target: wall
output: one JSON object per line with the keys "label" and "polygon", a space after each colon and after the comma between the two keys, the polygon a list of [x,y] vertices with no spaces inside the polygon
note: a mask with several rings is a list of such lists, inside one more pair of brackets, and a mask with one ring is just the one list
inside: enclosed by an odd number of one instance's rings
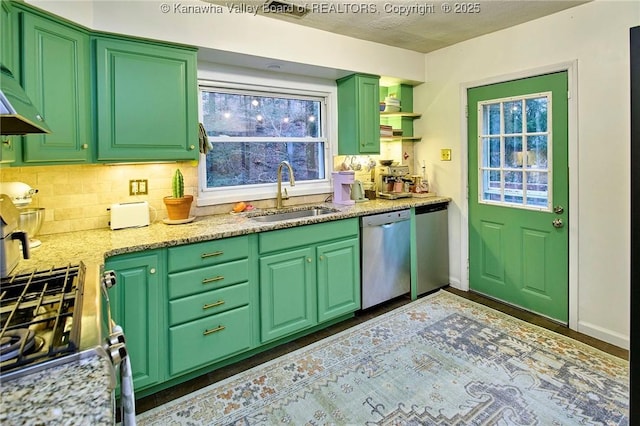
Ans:
{"label": "wall", "polygon": [[[391,77],[410,82],[424,82],[424,54],[356,39],[248,13],[233,13],[225,6],[221,7],[222,11],[213,13],[177,13],[174,5],[206,5],[205,2],[170,2],[152,0],[134,1],[119,1],[29,0],[28,3],[64,17],[96,30],[182,43],[202,48],[291,62],[319,67],[329,70],[361,71]],[[161,13],[161,5],[171,5],[169,13]],[[213,62],[211,57],[202,58]]]}
{"label": "wall", "polygon": [[[578,119],[576,141],[577,158],[571,160],[578,168],[570,172],[575,178],[570,184],[570,190],[579,204],[577,212],[578,227],[570,230],[576,242],[572,255],[577,256],[576,270],[571,271],[577,281],[576,298],[577,330],[624,347],[629,345],[629,239],[630,232],[629,165],[628,159],[630,127],[628,37],[629,28],[640,23],[640,8],[635,1],[597,1],[425,55],[427,83],[418,86],[414,94],[414,109],[423,113],[423,119],[416,121],[416,132],[423,135],[423,142],[416,145],[416,159],[425,158],[430,179],[437,192],[453,197],[450,216],[450,251],[452,279],[456,286],[467,288],[462,226],[465,222],[463,173],[466,163],[461,156],[465,151],[463,129],[461,94],[462,87],[471,83],[560,63],[577,60],[577,102]],[[453,161],[439,162],[439,149],[453,148]]]}

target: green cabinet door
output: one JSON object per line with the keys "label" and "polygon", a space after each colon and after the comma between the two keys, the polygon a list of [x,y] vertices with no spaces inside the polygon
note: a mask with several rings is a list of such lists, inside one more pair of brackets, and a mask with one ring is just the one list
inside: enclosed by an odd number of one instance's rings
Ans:
{"label": "green cabinet door", "polygon": [[260,292],[261,342],[270,341],[309,327],[317,324],[316,302],[316,290],[314,249],[309,247],[261,257],[260,262]]}
{"label": "green cabinet door", "polygon": [[43,135],[24,135],[22,159],[25,163],[81,163],[91,161],[91,115],[89,37],[86,32],[25,12],[21,12],[22,66],[22,84],[26,92],[51,129],[51,134]]}
{"label": "green cabinet door", "polygon": [[317,247],[317,254],[318,262],[317,266],[318,316],[318,321],[323,322],[348,313],[356,311],[360,308],[360,273],[359,238],[354,238],[321,245]]}
{"label": "green cabinet door", "polygon": [[338,155],[376,154],[380,153],[379,76],[353,74],[337,81],[338,99]]}
{"label": "green cabinet door", "polygon": [[164,300],[161,296],[161,290],[163,286],[160,276],[160,262],[158,253],[149,252],[143,255],[128,255],[120,256],[110,259],[106,263],[105,268],[116,272],[117,284],[109,290],[112,315],[113,319],[122,327],[125,335],[127,350],[130,357],[135,391],[161,382],[163,378],[162,369],[167,356],[163,350],[166,346],[162,337],[167,327],[163,327],[165,306]]}
{"label": "green cabinet door", "polygon": [[[14,48],[16,44],[13,31],[12,8],[8,1],[2,1],[0,4],[0,63],[9,69],[10,71],[15,72],[14,65]],[[16,145],[19,141],[19,136],[2,135],[0,138],[0,163],[11,163],[15,161],[16,157],[16,153],[15,149]]]}
{"label": "green cabinet door", "polygon": [[197,52],[192,49],[164,46],[135,41],[97,37],[95,41],[97,128],[98,161],[196,160],[198,156],[197,60]]}

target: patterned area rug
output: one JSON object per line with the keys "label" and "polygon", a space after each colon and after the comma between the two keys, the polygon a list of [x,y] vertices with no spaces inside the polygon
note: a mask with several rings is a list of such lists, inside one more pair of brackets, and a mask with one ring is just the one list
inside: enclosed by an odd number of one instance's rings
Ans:
{"label": "patterned area rug", "polygon": [[439,291],[354,327],[137,416],[138,425],[271,425],[276,424],[315,425],[628,425],[628,362],[612,356],[576,341],[519,320],[445,291]]}

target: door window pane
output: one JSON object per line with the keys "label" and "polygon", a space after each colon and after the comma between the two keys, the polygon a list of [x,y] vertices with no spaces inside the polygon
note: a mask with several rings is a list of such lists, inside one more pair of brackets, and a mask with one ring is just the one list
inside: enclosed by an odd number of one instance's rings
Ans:
{"label": "door window pane", "polygon": [[510,168],[521,168],[523,165],[523,156],[522,137],[518,136],[519,137],[505,137],[505,167]]}
{"label": "door window pane", "polygon": [[504,102],[504,133],[509,134],[513,134],[522,133],[522,101],[515,101],[511,102]]}
{"label": "door window pane", "polygon": [[544,96],[539,98],[526,99],[527,128],[527,133],[542,132],[547,132],[547,111],[548,99]]}
{"label": "door window pane", "polygon": [[485,117],[483,121],[484,126],[483,129],[483,134],[490,135],[499,135],[501,126],[500,122],[501,118],[500,107],[502,106],[498,103],[494,104],[484,105],[483,110]]}
{"label": "door window pane", "polygon": [[515,207],[550,211],[552,199],[551,188],[551,151],[552,137],[548,130],[551,126],[550,119],[551,92],[514,98],[500,99],[481,102],[478,106],[478,123],[481,153],[479,151],[479,203],[500,204]]}

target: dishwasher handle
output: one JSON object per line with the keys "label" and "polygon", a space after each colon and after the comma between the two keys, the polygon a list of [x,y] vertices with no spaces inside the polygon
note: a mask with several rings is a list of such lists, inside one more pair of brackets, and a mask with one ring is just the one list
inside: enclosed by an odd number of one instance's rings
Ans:
{"label": "dishwasher handle", "polygon": [[383,227],[387,228],[395,223],[410,220],[410,210],[402,210],[367,216],[362,217],[361,224],[362,228],[373,227]]}
{"label": "dishwasher handle", "polygon": [[430,204],[416,207],[415,209],[415,213],[416,215],[435,212],[440,211],[447,210],[448,206],[448,202],[443,202],[445,203]]}

